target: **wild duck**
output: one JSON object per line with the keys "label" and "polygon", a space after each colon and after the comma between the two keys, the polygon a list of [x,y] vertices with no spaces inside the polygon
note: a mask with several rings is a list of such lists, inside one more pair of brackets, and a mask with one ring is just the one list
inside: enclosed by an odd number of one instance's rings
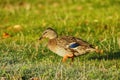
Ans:
{"label": "wild duck", "polygon": [[71,36],[66,36],[58,37],[58,36],[57,32],[53,29],[51,28],[47,28],[42,34],[40,38],[38,39],[40,40],[44,38],[48,38],[48,43],[47,45],[48,49],[57,54],[58,54],[58,55],[63,57],[62,62],[64,62],[68,59],[66,58],[71,58],[72,62],[74,59],[74,57],[82,55],[87,53],[94,52],[101,52],[101,50],[98,50],[98,47],[93,47],[92,45],[85,41],[79,38],[78,38]]}

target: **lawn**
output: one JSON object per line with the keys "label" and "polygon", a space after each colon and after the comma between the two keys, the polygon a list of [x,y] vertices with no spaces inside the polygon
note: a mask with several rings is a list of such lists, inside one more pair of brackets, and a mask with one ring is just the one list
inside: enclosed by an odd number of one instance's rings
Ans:
{"label": "lawn", "polygon": [[[120,80],[120,0],[0,0],[0,79],[7,80],[63,80]],[[38,41],[38,40],[43,31],[48,27],[52,27],[58,32],[59,36],[69,35],[81,38],[86,41],[104,50],[103,54],[93,53],[76,57],[74,63],[70,65],[70,61],[69,58],[65,64],[61,62],[62,58],[50,51],[46,48],[47,40]]]}

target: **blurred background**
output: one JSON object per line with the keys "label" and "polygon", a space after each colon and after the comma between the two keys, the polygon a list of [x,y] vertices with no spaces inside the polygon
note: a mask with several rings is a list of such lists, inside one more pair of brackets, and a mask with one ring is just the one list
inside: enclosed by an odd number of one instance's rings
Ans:
{"label": "blurred background", "polygon": [[[9,80],[27,80],[33,77],[37,79],[43,80],[56,79],[57,76],[59,80],[75,80],[79,79],[86,80],[91,80],[95,79],[102,80],[102,79],[107,80],[119,80],[120,70],[120,14],[120,0],[0,0],[0,77],[5,78]],[[82,56],[77,58],[74,63],[74,66],[62,66],[58,64],[62,58],[51,52],[46,48],[45,49],[46,40],[39,42],[38,40],[42,32],[48,27],[52,27],[58,32],[59,36],[69,35],[81,38],[98,47],[104,50],[104,54],[94,54],[94,53]]]}

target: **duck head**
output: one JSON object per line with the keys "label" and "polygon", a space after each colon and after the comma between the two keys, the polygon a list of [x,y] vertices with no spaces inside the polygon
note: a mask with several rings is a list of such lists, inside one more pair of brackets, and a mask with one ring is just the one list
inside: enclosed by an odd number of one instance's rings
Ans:
{"label": "duck head", "polygon": [[50,28],[48,28],[44,31],[43,32],[40,38],[38,39],[40,40],[44,38],[53,39],[58,37],[57,33],[54,29]]}

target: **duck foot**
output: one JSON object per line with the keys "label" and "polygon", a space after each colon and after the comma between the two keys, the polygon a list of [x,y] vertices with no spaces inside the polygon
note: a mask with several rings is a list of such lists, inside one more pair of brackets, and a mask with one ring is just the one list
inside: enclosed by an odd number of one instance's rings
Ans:
{"label": "duck foot", "polygon": [[63,57],[62,62],[66,62],[67,58],[71,58],[73,63],[74,59],[74,55],[72,54],[67,54]]}

